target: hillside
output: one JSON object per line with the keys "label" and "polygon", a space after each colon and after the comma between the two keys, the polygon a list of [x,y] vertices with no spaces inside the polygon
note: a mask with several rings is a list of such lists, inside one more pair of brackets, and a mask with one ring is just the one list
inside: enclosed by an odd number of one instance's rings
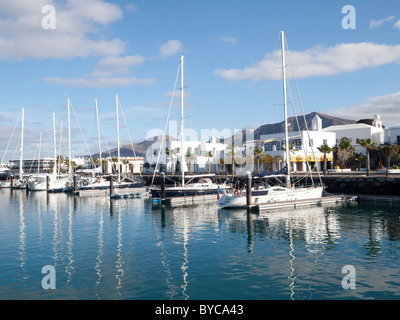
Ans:
{"label": "hillside", "polygon": [[[306,115],[304,120],[303,116],[297,116],[300,130],[306,130],[306,122],[309,129],[311,128],[311,123],[316,114],[322,119],[322,124],[323,128],[335,125],[353,124],[357,122],[353,120],[344,119],[317,112],[313,112]],[[284,132],[284,120],[283,122],[262,125],[254,130],[254,139],[258,140],[263,135]],[[157,141],[161,141],[162,136],[157,136],[134,144],[135,153],[138,156],[144,157],[147,149],[150,145]],[[121,157],[132,157],[133,153],[131,145],[122,145],[120,151]],[[296,117],[289,117],[288,121],[291,125],[288,131],[298,131],[298,127]],[[110,149],[111,157],[117,157],[117,148]],[[176,138],[170,136],[166,136],[166,141],[172,140],[176,140]],[[242,130],[243,138],[244,142],[246,139],[246,130]],[[109,153],[106,151],[101,153],[103,157],[108,157]],[[229,144],[232,138],[225,139],[225,142]],[[99,157],[99,153],[92,155],[92,157]],[[224,142],[222,138],[219,142]],[[240,135],[239,131],[236,135]]]}
{"label": "hillside", "polygon": [[[136,156],[140,157],[144,157],[146,153],[147,148],[152,144],[157,141],[161,141],[162,137],[163,136],[157,136],[153,137],[138,143],[134,143],[133,145],[135,152]],[[133,157],[134,155],[133,150],[132,152],[132,147],[129,143],[128,145],[122,145],[120,149],[120,156],[123,157]],[[109,152],[107,151],[102,152],[102,157],[104,158],[109,157],[110,152],[112,157],[117,157],[117,148],[114,148],[109,150]],[[170,136],[166,136],[165,138],[165,142],[176,140],[175,138]],[[99,158],[99,153],[95,153],[97,154],[92,155],[93,158]]]}
{"label": "hillside", "polygon": [[[297,116],[297,121],[295,117],[289,117],[287,122],[291,124],[288,129],[290,132],[299,130],[297,123],[298,122],[301,130],[306,130],[306,123],[310,131],[311,127],[312,120],[317,114],[322,120],[322,127],[324,128],[335,125],[353,124],[357,122],[353,120],[344,119],[317,112],[313,112],[303,116]],[[254,130],[254,139],[257,140],[263,135],[278,133],[284,133],[284,120],[283,122],[262,125]],[[243,137],[243,141],[247,140],[246,139],[246,130],[242,130]],[[237,136],[240,132],[236,134]],[[226,140],[231,140],[232,138]]]}

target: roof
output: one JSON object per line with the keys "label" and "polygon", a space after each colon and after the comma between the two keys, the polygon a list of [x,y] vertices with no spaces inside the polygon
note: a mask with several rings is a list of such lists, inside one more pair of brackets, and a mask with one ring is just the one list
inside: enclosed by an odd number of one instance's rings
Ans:
{"label": "roof", "polygon": [[322,129],[322,131],[330,131],[347,130],[358,129],[365,128],[363,129],[370,128],[375,128],[375,127],[368,125],[364,123],[354,123],[356,124],[351,124],[339,125],[327,127]]}

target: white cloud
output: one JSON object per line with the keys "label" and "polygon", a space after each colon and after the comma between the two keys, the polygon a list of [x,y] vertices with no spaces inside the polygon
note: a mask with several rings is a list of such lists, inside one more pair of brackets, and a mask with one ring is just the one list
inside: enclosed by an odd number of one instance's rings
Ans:
{"label": "white cloud", "polygon": [[229,43],[236,44],[237,40],[235,37],[229,36],[212,36],[210,39],[210,40],[218,42]]}
{"label": "white cloud", "polygon": [[[291,59],[296,78],[304,78],[320,76],[335,75],[367,68],[375,67],[391,63],[400,61],[400,45],[394,45],[376,44],[368,42],[362,42],[360,43],[345,43],[326,48],[319,46],[312,47],[303,52],[295,51],[290,52]],[[279,68],[280,58],[280,50],[270,54],[266,54],[263,60],[252,66],[241,69],[216,69],[213,74],[229,81],[247,80],[258,81],[280,79],[281,75]],[[291,68],[288,68],[288,75],[290,76],[289,72]]]}
{"label": "white cloud", "polygon": [[115,57],[106,57],[101,59],[98,63],[97,67],[91,74],[91,76],[100,77],[105,77],[114,75],[119,74],[125,74],[129,73],[131,67],[133,67],[141,64],[147,59],[143,56],[139,55],[129,55],[131,56]]}
{"label": "white cloud", "polygon": [[124,87],[137,84],[147,86],[153,85],[156,80],[153,78],[147,78],[125,77],[115,77],[85,78],[74,78],[52,77],[47,77],[42,79],[47,83],[78,87],[100,88],[115,87]]}
{"label": "white cloud", "polygon": [[178,40],[169,40],[169,41],[162,45],[159,50],[160,56],[163,58],[165,58],[172,55],[175,55],[182,52],[183,47],[182,43]]}
{"label": "white cloud", "polygon": [[[96,40],[95,37],[100,34],[100,29],[122,18],[122,11],[117,5],[101,0],[68,0],[64,1],[46,0],[25,1],[19,0],[10,1],[6,0],[0,0],[1,11],[0,16],[0,60],[23,60],[28,58],[41,59],[51,58],[66,59],[77,57],[85,58],[89,56],[104,56],[119,55],[123,53],[126,43],[118,38]],[[55,21],[57,29],[42,29],[42,20],[46,15],[41,12],[44,5],[53,5],[56,11]]]}
{"label": "white cloud", "polygon": [[400,20],[399,20],[394,24],[394,28],[400,29]]}
{"label": "white cloud", "polygon": [[400,113],[398,112],[400,105],[400,92],[392,94],[374,97],[366,99],[364,103],[350,107],[345,107],[333,110],[327,111],[326,113],[331,115],[349,119],[357,120],[365,118],[373,118],[375,114],[379,114],[382,120],[384,125],[400,124]]}
{"label": "white cloud", "polygon": [[378,20],[372,19],[370,22],[369,28],[372,29],[380,27],[380,26],[386,22],[391,21],[395,19],[395,16],[391,16]]}

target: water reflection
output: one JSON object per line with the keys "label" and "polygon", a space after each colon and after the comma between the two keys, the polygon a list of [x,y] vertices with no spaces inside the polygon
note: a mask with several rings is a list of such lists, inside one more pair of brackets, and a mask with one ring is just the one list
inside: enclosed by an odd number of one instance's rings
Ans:
{"label": "water reflection", "polygon": [[[53,264],[57,271],[57,289],[53,294],[58,298],[105,299],[229,299],[278,297],[285,299],[308,299],[321,297],[322,293],[328,297],[341,294],[334,283],[341,274],[334,270],[350,261],[371,271],[378,266],[383,270],[359,275],[365,279],[372,276],[376,277],[368,283],[371,288],[380,278],[389,273],[391,283],[384,288],[390,292],[392,284],[400,284],[399,276],[393,276],[399,255],[400,227],[397,208],[374,209],[358,206],[317,207],[298,210],[280,211],[249,215],[245,210],[219,210],[214,204],[191,207],[178,207],[154,206],[148,199],[129,199],[116,201],[105,198],[87,198],[71,197],[63,194],[29,193],[14,191],[9,201],[10,210],[16,210],[15,223],[14,248],[7,250],[4,259],[16,259],[23,285],[31,286],[30,291],[40,297],[43,292],[39,284],[30,280],[40,273],[38,265]],[[359,289],[353,295],[359,298],[364,292]],[[333,283],[328,286],[326,278]],[[10,215],[8,222],[13,222]]]}

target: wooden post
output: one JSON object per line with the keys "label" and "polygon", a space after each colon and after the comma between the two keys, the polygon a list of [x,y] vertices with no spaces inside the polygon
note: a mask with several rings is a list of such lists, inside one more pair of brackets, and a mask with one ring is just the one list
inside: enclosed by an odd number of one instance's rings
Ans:
{"label": "wooden post", "polygon": [[110,177],[110,197],[113,193],[114,195],[114,193],[113,178],[111,174]]}
{"label": "wooden post", "polygon": [[48,192],[49,191],[50,179],[49,175],[47,175],[46,178],[46,191]]}
{"label": "wooden post", "polygon": [[163,172],[161,172],[161,203],[164,203],[165,201],[165,173]]}
{"label": "wooden post", "polygon": [[74,174],[73,178],[73,182],[74,188],[73,186],[74,190],[74,195],[77,195],[77,178],[76,174]]}
{"label": "wooden post", "polygon": [[252,186],[252,177],[250,172],[247,172],[246,175],[246,202],[247,208],[251,208],[252,204],[251,188]]}
{"label": "wooden post", "polygon": [[14,187],[14,176],[11,176],[11,180],[10,185],[12,191]]}

